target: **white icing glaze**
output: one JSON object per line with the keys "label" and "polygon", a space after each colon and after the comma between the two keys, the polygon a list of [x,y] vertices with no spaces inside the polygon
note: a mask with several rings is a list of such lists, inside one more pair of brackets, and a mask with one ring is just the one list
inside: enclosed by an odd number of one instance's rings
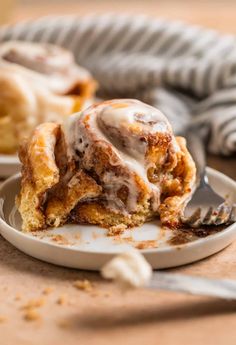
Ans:
{"label": "white icing glaze", "polygon": [[[138,121],[139,115],[143,127],[149,130],[149,132],[165,132],[169,127],[165,117],[159,110],[155,108],[143,103],[136,100],[123,100],[124,107],[122,106],[121,100],[114,100],[114,102],[110,105],[105,106],[99,117],[103,122],[112,127],[120,128],[127,124],[134,124]],[[115,108],[113,106],[119,105],[121,102],[121,107]],[[150,123],[154,124],[151,126],[148,124]]]}
{"label": "white icing glaze", "polygon": [[30,43],[31,42],[9,41],[0,45],[0,54],[3,59],[9,62],[17,64],[25,67],[29,69],[37,71],[41,73],[47,73],[49,74],[53,72],[65,69],[69,64],[73,63],[73,57],[70,52],[58,47],[50,45]]}
{"label": "white icing glaze", "polygon": [[113,279],[117,283],[124,289],[144,287],[147,286],[151,279],[152,275],[152,269],[150,265],[139,251],[133,249],[129,251],[118,255],[105,264],[101,271],[102,276],[106,279]]}
{"label": "white icing glaze", "polygon": [[[109,207],[113,209],[120,209],[120,201],[116,196],[119,189],[125,185],[129,190],[129,194],[126,207],[127,206],[129,212],[136,211],[139,192],[135,176],[138,175],[145,183],[153,199],[152,206],[156,211],[159,205],[160,189],[158,185],[150,182],[147,177],[147,170],[150,165],[146,160],[147,143],[143,139],[145,134],[156,133],[172,133],[170,125],[168,121],[160,111],[137,100],[124,99],[122,100],[115,100],[101,103],[82,112],[73,115],[65,126],[65,130],[71,153],[77,160],[81,161],[85,169],[89,170],[93,167],[89,164],[93,150],[92,145],[104,145],[111,144],[114,154],[110,159],[111,166],[122,166],[124,169],[124,173],[117,176],[113,171],[106,171],[100,178],[106,193],[106,197]],[[130,131],[133,127],[134,131]]]}
{"label": "white icing glaze", "polygon": [[47,44],[39,44],[28,42],[9,41],[0,44],[0,48],[1,66],[5,68],[12,69],[13,72],[23,74],[29,77],[33,81],[36,77],[39,85],[42,84],[41,86],[59,94],[66,94],[73,86],[77,84],[78,80],[82,81],[91,78],[89,72],[75,64],[73,56],[69,51],[59,47]]}

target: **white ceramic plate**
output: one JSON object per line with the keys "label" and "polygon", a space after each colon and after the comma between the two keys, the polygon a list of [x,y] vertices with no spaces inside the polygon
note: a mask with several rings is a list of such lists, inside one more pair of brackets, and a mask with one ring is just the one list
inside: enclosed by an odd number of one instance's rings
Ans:
{"label": "white ceramic plate", "polygon": [[[67,225],[59,228],[37,233],[37,236],[30,234],[26,234],[20,231],[21,225],[21,220],[15,206],[15,197],[19,190],[20,175],[18,174],[8,179],[2,186],[0,192],[0,228],[2,236],[20,250],[34,257],[54,264],[81,269],[98,270],[110,259],[116,254],[133,246],[151,245],[152,248],[140,250],[150,263],[154,269],[166,268],[190,263],[204,258],[221,250],[230,244],[236,237],[236,223],[217,233],[208,236],[204,238],[192,238],[189,242],[179,245],[171,245],[170,240],[173,235],[173,231],[161,229],[159,225],[158,221],[149,223],[139,228],[126,231],[121,237],[108,237],[105,230],[95,226],[73,225]],[[223,196],[227,196],[230,202],[236,202],[236,183],[232,180],[224,175],[212,169],[208,168],[208,173],[211,185]]]}
{"label": "white ceramic plate", "polygon": [[18,155],[14,155],[0,154],[0,178],[3,177],[5,178],[14,174],[15,174],[20,171],[20,162],[17,156]]}

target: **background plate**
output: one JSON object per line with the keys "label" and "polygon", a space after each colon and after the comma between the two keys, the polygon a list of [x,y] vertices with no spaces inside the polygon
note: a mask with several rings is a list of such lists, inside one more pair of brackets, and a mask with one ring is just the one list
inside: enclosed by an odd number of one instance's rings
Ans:
{"label": "background plate", "polygon": [[20,171],[20,163],[17,155],[14,155],[0,154],[0,178],[3,177],[5,178],[14,174],[15,174]]}
{"label": "background plate", "polygon": [[[62,227],[32,234],[27,234],[20,231],[21,225],[21,220],[18,212],[15,206],[15,197],[19,191],[20,179],[19,174],[8,179],[2,186],[0,190],[0,228],[2,236],[16,247],[25,253],[39,259],[58,265],[82,269],[97,270],[116,254],[122,251],[127,250],[133,246],[138,247],[154,269],[166,268],[190,263],[204,258],[221,250],[231,243],[236,237],[236,223],[219,232],[210,235],[204,238],[190,237],[187,243],[175,245],[169,243],[175,234],[172,230],[165,230],[161,228],[158,221],[148,223],[138,228],[125,231],[123,235],[112,237],[108,237],[105,230],[96,226],[74,225],[66,225]],[[230,202],[236,202],[236,183],[229,178],[213,169],[208,168],[208,174],[211,184],[222,196],[227,197]]]}

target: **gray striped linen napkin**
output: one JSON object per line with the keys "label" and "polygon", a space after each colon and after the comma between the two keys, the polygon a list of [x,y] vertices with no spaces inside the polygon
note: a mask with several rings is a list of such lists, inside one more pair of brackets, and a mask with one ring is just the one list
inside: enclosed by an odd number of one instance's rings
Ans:
{"label": "gray striped linen napkin", "polygon": [[77,62],[91,71],[100,84],[100,96],[105,98],[130,97],[140,99],[159,108],[168,117],[174,128],[175,133],[179,133],[190,124],[196,125],[201,133],[207,138],[209,151],[218,154],[230,155],[236,152],[236,37],[232,35],[221,35],[215,31],[196,26],[189,26],[179,21],[172,22],[162,19],[154,19],[144,16],[108,14],[106,15],[92,15],[83,17],[73,16],[49,16],[37,20],[0,28],[0,42],[12,39],[42,42],[49,42],[63,46],[72,51],[75,55]]}

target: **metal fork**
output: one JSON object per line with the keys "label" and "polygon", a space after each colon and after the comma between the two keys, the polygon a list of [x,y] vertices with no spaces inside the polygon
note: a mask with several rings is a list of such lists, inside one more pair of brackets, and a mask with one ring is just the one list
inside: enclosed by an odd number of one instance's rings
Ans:
{"label": "metal fork", "polygon": [[205,152],[202,140],[194,129],[190,129],[186,132],[187,146],[195,162],[197,170],[197,187],[191,199],[185,209],[184,215],[181,220],[192,227],[197,228],[203,225],[218,225],[236,222],[235,215],[235,205],[233,206],[227,205],[227,201],[221,196],[215,192],[209,184],[206,172],[206,165]]}

